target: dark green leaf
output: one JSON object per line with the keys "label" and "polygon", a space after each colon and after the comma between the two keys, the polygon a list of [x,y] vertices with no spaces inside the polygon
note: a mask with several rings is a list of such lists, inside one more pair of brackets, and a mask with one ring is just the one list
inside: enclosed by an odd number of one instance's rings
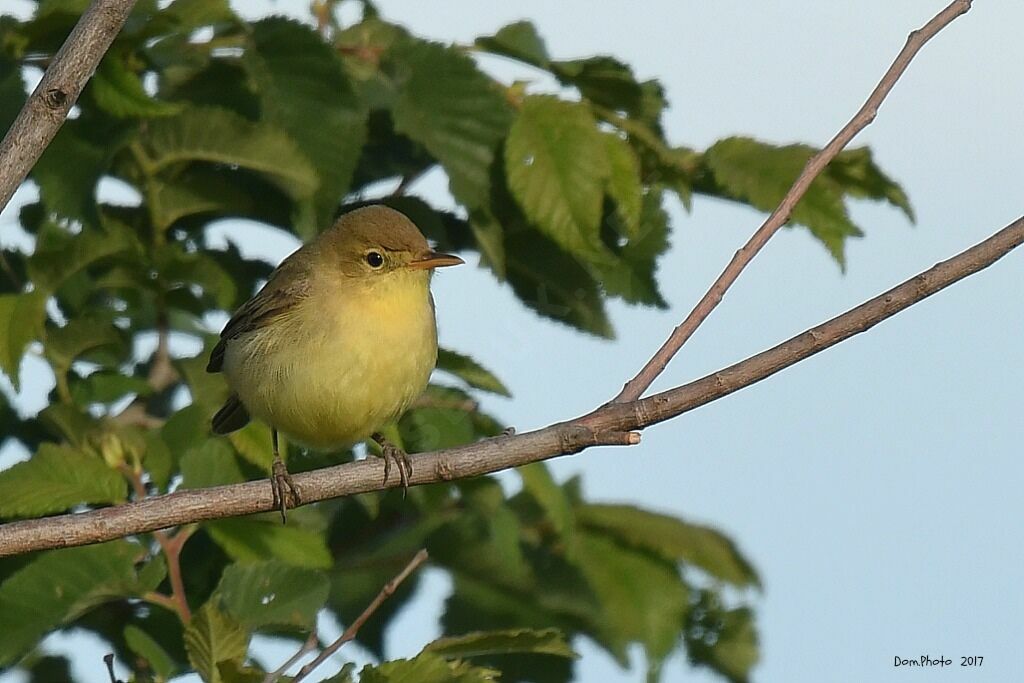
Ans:
{"label": "dark green leaf", "polygon": [[129,395],[147,395],[150,391],[150,386],[146,379],[139,377],[127,376],[115,371],[97,371],[75,381],[71,385],[71,396],[75,403],[82,406],[87,406],[94,403],[111,403],[119,400]]}
{"label": "dark green leaf", "polygon": [[241,482],[246,479],[241,469],[238,459],[229,442],[222,438],[210,438],[189,450],[180,458],[180,467],[183,478],[181,489],[194,489]]}
{"label": "dark green leaf", "polygon": [[245,656],[250,635],[248,630],[231,617],[218,610],[212,601],[206,603],[195,613],[184,634],[184,639],[190,662],[206,683],[222,683],[223,680],[218,669],[218,664],[229,661],[240,662]]}
{"label": "dark green leaf", "polygon": [[490,683],[498,680],[500,673],[496,670],[479,667],[460,661],[448,661],[437,655],[429,653],[423,653],[412,659],[400,659],[386,662],[378,666],[367,665],[360,672],[360,683]]}
{"label": "dark green leaf", "polygon": [[642,204],[643,198],[639,163],[635,153],[628,143],[617,135],[612,133],[606,133],[602,136],[605,143],[611,170],[608,181],[607,192],[614,201],[624,229],[623,236],[632,239],[640,233]]}
{"label": "dark green leaf", "polygon": [[29,293],[19,294],[0,295],[0,368],[8,377],[17,391],[20,386],[20,366],[25,349],[30,342],[40,338],[46,316],[46,295],[42,292],[37,290]]}
{"label": "dark green leaf", "polygon": [[475,45],[489,52],[506,56],[536,66],[543,68],[548,66],[550,58],[543,40],[532,23],[524,20],[509,24],[501,28],[495,35],[476,38]]}
{"label": "dark green leaf", "polygon": [[99,348],[110,347],[124,351],[125,344],[124,334],[106,318],[98,316],[84,316],[71,320],[62,327],[52,327],[46,331],[45,352],[56,373],[66,373],[76,359],[88,352]]}
{"label": "dark green leaf", "polygon": [[599,336],[610,338],[614,336],[597,284],[586,270],[543,235],[532,231],[522,231],[508,235],[506,240],[508,280],[516,294],[525,304],[541,315]]}
{"label": "dark green leaf", "polygon": [[130,69],[126,63],[127,56],[119,51],[111,51],[104,58],[87,86],[87,91],[101,108],[116,117],[123,118],[151,118],[176,114],[183,108],[180,103],[161,101],[150,96],[145,90],[139,75]]}
{"label": "dark green leaf", "polygon": [[[243,60],[257,86],[265,118],[288,132],[315,167],[320,180],[316,198],[316,229],[324,228],[348,188],[366,136],[366,113],[355,96],[337,53],[309,26],[279,17],[272,17],[252,24],[251,42]],[[315,232],[299,230],[300,234],[311,236]]]}
{"label": "dark green leaf", "polygon": [[110,599],[118,599],[151,590],[152,586],[140,585],[133,565],[142,549],[136,544],[121,540],[97,545],[43,552],[8,578],[0,587],[0,634],[0,667],[8,666],[48,632],[70,621],[98,604]]}
{"label": "dark green leaf", "polygon": [[632,506],[585,504],[574,509],[580,525],[614,536],[620,542],[658,555],[668,560],[684,562],[699,568],[714,577],[737,586],[760,586],[759,579],[753,567],[732,541],[715,529],[685,522],[676,518],[647,511]]}
{"label": "dark green leaf", "polygon": [[574,514],[569,500],[564,491],[554,480],[547,466],[542,461],[517,468],[517,472],[522,480],[524,494],[528,496],[536,503],[557,536],[572,540],[572,532],[575,527]]}
{"label": "dark green leaf", "polygon": [[507,629],[509,630],[476,632],[458,636],[442,637],[426,645],[422,650],[448,658],[467,658],[476,656],[521,653],[545,654],[563,657],[574,658],[579,657],[566,641],[563,633],[557,629],[534,630],[530,629]]}
{"label": "dark green leaf", "polygon": [[41,445],[37,453],[30,459],[0,472],[0,517],[28,517],[61,512],[79,504],[119,503],[125,501],[127,485],[122,475],[97,458],[67,447],[47,443]]}
{"label": "dark green leaf", "polygon": [[553,62],[550,69],[563,84],[576,86],[583,96],[595,103],[613,110],[620,110],[632,114],[640,110],[643,94],[640,84],[636,80],[630,67],[617,59],[607,56],[597,56],[581,59]]}
{"label": "dark green leaf", "polygon": [[26,97],[25,87],[20,66],[16,61],[10,59],[5,55],[0,55],[0,130],[7,131],[24,104]]}
{"label": "dark green leaf", "polygon": [[512,395],[499,379],[492,373],[468,356],[442,348],[438,352],[437,367],[458,377],[472,387],[507,397]]}
{"label": "dark green leaf", "polygon": [[94,226],[99,225],[99,217],[96,206],[95,187],[103,173],[110,151],[91,139],[90,132],[82,120],[72,120],[64,123],[52,141],[46,148],[31,172],[31,177],[39,184],[41,201],[47,209],[62,216]]}
{"label": "dark green leaf", "polygon": [[750,670],[759,659],[758,638],[753,622],[753,614],[749,608],[744,607],[729,609],[723,607],[717,594],[704,590],[686,617],[686,644],[689,657],[692,663],[706,666],[726,677],[732,683],[748,683]]}
{"label": "dark green leaf", "polygon": [[254,628],[270,625],[299,627],[308,630],[314,627],[316,615],[327,599],[329,588],[327,576],[320,571],[298,567],[279,560],[270,560],[241,564],[234,564],[225,569],[218,588],[223,608],[243,625]]}
{"label": "dark green leaf", "polygon": [[394,58],[401,61],[407,72],[392,112],[396,129],[420,143],[443,164],[450,180],[452,194],[466,206],[473,208],[486,205],[488,201],[490,168],[501,140],[507,132],[511,119],[510,107],[491,80],[480,71],[469,57],[454,49],[423,41],[415,41],[393,51]]}
{"label": "dark green leaf", "polygon": [[431,385],[418,400],[416,405],[399,420],[400,437],[408,451],[417,452],[453,447],[499,434],[503,427],[491,417],[479,411],[476,404],[469,395],[459,389]]}
{"label": "dark green leaf", "polygon": [[120,254],[137,255],[139,244],[128,228],[115,223],[108,223],[104,229],[85,229],[76,235],[56,231],[48,233],[46,244],[38,244],[28,263],[28,272],[33,282],[38,289],[48,292],[55,292],[60,285],[84,269]]}
{"label": "dark green leaf", "polygon": [[841,185],[847,195],[885,201],[902,210],[911,222],[915,221],[914,211],[904,190],[875,164],[870,147],[847,149],[839,153],[826,169],[825,173]]}
{"label": "dark green leaf", "polygon": [[152,170],[156,171],[183,162],[200,161],[248,169],[263,176],[297,201],[311,198],[320,185],[316,170],[292,140],[278,127],[265,123],[252,123],[227,110],[206,107],[185,109],[181,114],[151,121],[144,139]]}
{"label": "dark green leaf", "polygon": [[[795,144],[782,147],[775,147],[750,138],[733,137],[720,140],[710,147],[705,154],[705,161],[714,176],[714,180],[726,196],[742,201],[764,211],[771,211],[778,205],[816,150],[806,145]],[[861,236],[861,232],[850,220],[844,201],[845,187],[832,176],[824,173],[815,180],[792,212],[791,221],[808,227],[813,235],[822,242],[841,266],[845,266],[844,247],[846,238]],[[863,194],[863,185],[856,191]],[[848,171],[857,165],[851,163]]]}
{"label": "dark green leaf", "polygon": [[294,524],[281,525],[278,519],[264,521],[249,519],[225,519],[208,523],[205,528],[215,542],[231,557],[241,563],[252,563],[275,559],[294,566],[318,569],[328,568],[333,564],[322,533],[299,527]]}
{"label": "dark green leaf", "polygon": [[562,101],[552,96],[530,96],[525,99],[518,116],[512,126],[505,147],[505,164],[510,190],[525,214],[535,226],[567,251],[585,262],[607,260],[609,255],[600,238],[599,231],[605,186],[611,174],[611,166],[603,136],[586,105]]}
{"label": "dark green leaf", "polygon": [[147,663],[148,667],[158,676],[164,679],[170,678],[177,672],[177,667],[173,659],[162,646],[159,642],[138,626],[131,624],[124,629],[124,637],[128,646],[136,655]]}

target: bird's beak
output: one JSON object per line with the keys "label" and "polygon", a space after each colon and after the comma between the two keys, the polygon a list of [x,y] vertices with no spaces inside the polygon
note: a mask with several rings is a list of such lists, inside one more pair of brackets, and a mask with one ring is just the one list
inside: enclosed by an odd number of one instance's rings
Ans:
{"label": "bird's beak", "polygon": [[464,264],[463,259],[454,255],[430,251],[419,256],[407,264],[407,267],[411,269],[432,269],[442,267]]}

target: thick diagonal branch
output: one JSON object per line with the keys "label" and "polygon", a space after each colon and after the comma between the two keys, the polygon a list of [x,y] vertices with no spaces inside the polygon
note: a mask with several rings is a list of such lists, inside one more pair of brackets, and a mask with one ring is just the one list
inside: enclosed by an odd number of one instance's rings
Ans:
{"label": "thick diagonal branch", "polygon": [[[414,455],[415,467],[409,485],[428,484],[483,475],[600,445],[629,445],[639,441],[634,431],[669,419],[762,380],[787,367],[855,335],[993,263],[1024,242],[1024,217],[977,245],[849,311],[746,360],[683,386],[633,402],[608,404],[587,415],[524,434],[499,437],[463,447]],[[271,486],[264,481],[177,492],[125,505],[88,512],[15,522],[0,526],[0,556],[37,550],[89,544],[199,521],[273,510]],[[383,487],[381,460],[371,459],[294,475],[304,503],[378,490],[397,485],[397,479]]]}
{"label": "thick diagonal branch", "polygon": [[126,20],[137,0],[95,0],[84,13],[50,64],[40,82],[0,143],[0,211],[4,208],[66,119],[82,90]]}
{"label": "thick diagonal branch", "polygon": [[738,250],[726,267],[684,321],[674,329],[670,336],[633,379],[627,382],[613,402],[631,402],[642,396],[679,350],[719,304],[730,287],[767,242],[788,220],[794,208],[805,194],[813,182],[857,134],[875,119],[879,107],[921,48],[942,29],[971,8],[971,0],[955,0],[920,29],[910,34],[905,45],[860,109],[826,146],[811,158],[781,202],[743,247]]}

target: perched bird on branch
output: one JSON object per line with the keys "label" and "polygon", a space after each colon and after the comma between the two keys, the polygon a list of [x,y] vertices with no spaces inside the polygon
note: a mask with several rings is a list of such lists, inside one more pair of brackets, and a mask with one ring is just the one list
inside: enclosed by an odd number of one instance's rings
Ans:
{"label": "perched bird on branch", "polygon": [[232,393],[212,421],[215,434],[226,434],[243,427],[254,417],[271,427],[274,457],[271,478],[274,502],[285,520],[287,507],[300,503],[299,493],[278,451],[278,432],[307,447],[323,450],[347,446],[371,437],[380,445],[385,462],[385,483],[394,460],[404,489],[413,470],[407,454],[385,440],[378,430],[401,415],[426,386],[437,359],[437,341],[433,299],[428,285],[434,268],[464,263],[458,256],[434,252],[417,227],[404,214],[379,204],[347,212],[330,228],[289,256],[274,270],[261,290],[241,307],[228,322],[208,361],[207,372],[223,372]]}

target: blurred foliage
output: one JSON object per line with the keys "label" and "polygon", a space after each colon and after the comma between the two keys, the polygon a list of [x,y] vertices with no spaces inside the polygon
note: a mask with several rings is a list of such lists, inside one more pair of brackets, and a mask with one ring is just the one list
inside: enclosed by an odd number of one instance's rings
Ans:
{"label": "blurred foliage", "polygon": [[[0,473],[0,518],[13,519],[98,507],[181,488],[237,482],[264,476],[270,460],[268,429],[257,423],[225,439],[211,436],[208,419],[226,393],[221,377],[204,374],[205,352],[160,368],[161,358],[140,352],[157,335],[211,343],[208,313],[233,310],[252,294],[274,265],[246,258],[236,246],[210,247],[210,225],[224,218],[247,218],[308,239],[343,211],[399,187],[382,200],[409,214],[442,249],[471,253],[535,312],[593,335],[612,336],[606,300],[665,307],[655,270],[670,241],[665,202],[673,195],[688,207],[695,192],[771,210],[814,150],[806,145],[777,146],[744,137],[727,138],[702,151],[669,143],[660,122],[668,102],[658,81],[639,81],[629,66],[610,56],[555,61],[530,22],[515,22],[466,46],[433,43],[379,17],[368,1],[359,22],[340,26],[332,0],[314,2],[315,26],[279,17],[247,23],[223,0],[141,0],[67,121],[30,175],[40,199],[22,207],[19,220],[35,247],[3,250],[0,277],[0,370],[18,389],[22,359],[30,351],[48,364],[57,380],[48,405],[38,416],[22,416],[7,394],[0,396],[1,439],[21,442],[33,456]],[[731,681],[745,681],[759,656],[750,598],[759,578],[733,542],[715,530],[633,507],[588,502],[575,479],[559,486],[542,463],[520,469],[522,487],[511,496],[491,478],[414,488],[408,495],[367,494],[294,510],[285,528],[270,515],[203,523],[188,539],[179,558],[192,619],[174,609],[166,557],[152,535],[0,560],[0,668],[19,667],[33,680],[70,679],[69,662],[38,649],[46,634],[74,626],[103,639],[136,681],[164,681],[193,670],[207,681],[262,681],[264,661],[249,648],[257,632],[301,643],[321,612],[349,624],[421,546],[454,582],[441,622],[444,635],[410,660],[385,661],[384,636],[395,614],[417,594],[413,575],[361,630],[358,639],[382,663],[339,672],[332,681],[493,681],[557,683],[573,679],[573,640],[586,636],[626,667],[631,645],[642,647],[650,680],[657,680],[664,659],[677,651]],[[501,433],[503,424],[478,408],[474,392],[509,393],[499,378],[463,352],[441,350],[439,380],[391,432],[411,452],[462,444]],[[845,240],[861,233],[846,213],[849,197],[886,201],[912,215],[905,195],[862,148],[842,153],[792,213],[842,265]],[[85,0],[40,0],[30,20],[0,17],[0,129],[6,129],[25,100],[29,71],[47,65],[86,5]],[[542,92],[531,82],[500,83],[477,67],[477,54],[502,55],[565,86],[561,97]],[[424,172],[443,171],[458,207],[449,211],[405,192]],[[117,204],[96,191],[105,178],[133,187],[140,201]],[[353,454],[292,453],[293,471],[346,460]]]}

